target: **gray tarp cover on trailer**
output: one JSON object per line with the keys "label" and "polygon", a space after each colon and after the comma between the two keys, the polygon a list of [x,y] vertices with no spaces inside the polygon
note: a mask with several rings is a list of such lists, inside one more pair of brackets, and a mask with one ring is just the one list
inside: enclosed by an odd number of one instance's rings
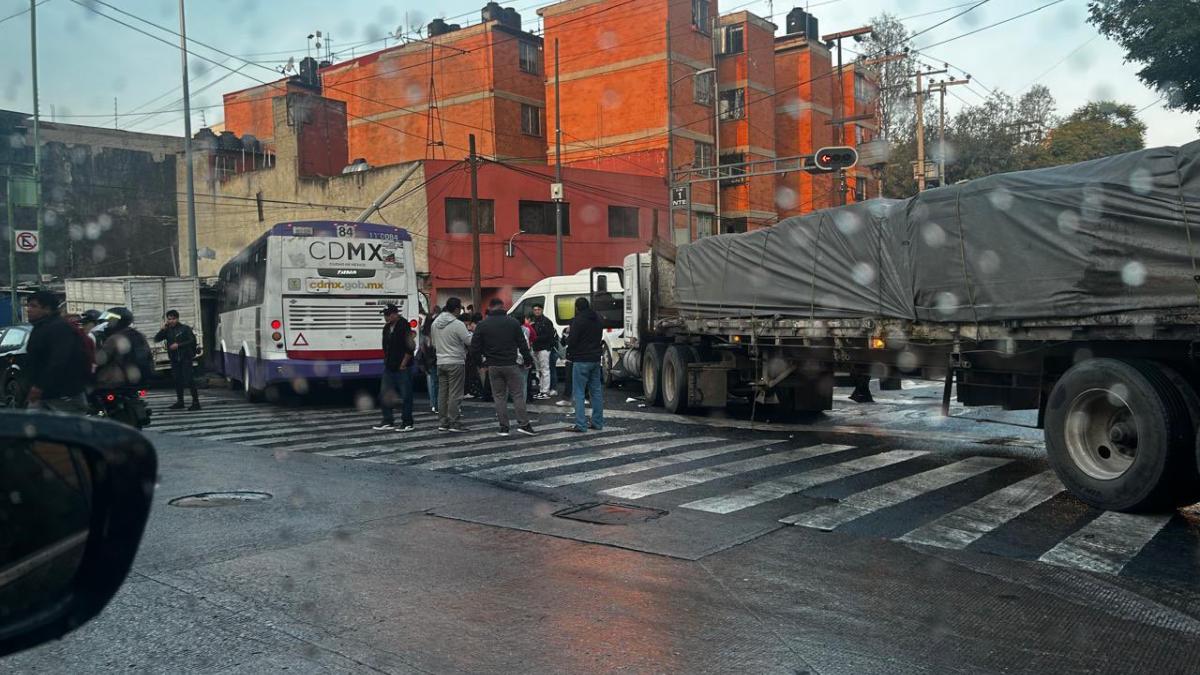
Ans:
{"label": "gray tarp cover on trailer", "polygon": [[700,317],[854,318],[880,317],[940,322],[980,322],[1089,316],[1127,311],[1196,307],[1200,301],[1200,191],[1200,145],[1200,140],[1181,147],[1155,148],[1067,166],[1002,174],[928,191],[907,200],[874,200],[785,219],[775,226],[743,234],[712,237],[679,248],[675,285],[682,315]]}

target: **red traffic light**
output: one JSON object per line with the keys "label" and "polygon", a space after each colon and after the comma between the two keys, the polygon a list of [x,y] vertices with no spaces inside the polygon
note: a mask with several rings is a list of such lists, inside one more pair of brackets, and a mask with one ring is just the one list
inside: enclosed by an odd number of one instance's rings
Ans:
{"label": "red traffic light", "polygon": [[859,159],[855,148],[848,146],[832,146],[819,149],[814,155],[814,163],[819,170],[832,171],[854,167]]}

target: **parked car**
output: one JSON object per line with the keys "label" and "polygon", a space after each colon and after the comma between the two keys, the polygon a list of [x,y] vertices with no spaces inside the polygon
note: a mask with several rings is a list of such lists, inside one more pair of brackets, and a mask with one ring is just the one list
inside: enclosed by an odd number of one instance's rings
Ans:
{"label": "parked car", "polygon": [[25,381],[26,349],[32,326],[28,324],[19,324],[0,329],[0,407],[24,407],[27,385]]}

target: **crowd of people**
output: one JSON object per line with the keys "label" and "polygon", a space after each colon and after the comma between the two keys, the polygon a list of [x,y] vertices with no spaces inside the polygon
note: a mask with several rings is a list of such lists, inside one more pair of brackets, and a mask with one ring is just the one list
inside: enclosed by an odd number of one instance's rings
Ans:
{"label": "crowd of people", "polygon": [[[550,400],[556,396],[558,352],[562,351],[569,364],[567,381],[571,400],[558,403],[575,406],[574,420],[567,430],[580,433],[604,428],[601,358],[603,348],[601,320],[585,297],[575,300],[575,314],[562,339],[541,306],[534,306],[529,316],[515,317],[507,313],[503,300],[491,300],[486,316],[475,313],[472,306],[464,307],[460,298],[450,297],[442,308],[435,307],[416,332],[402,319],[399,307],[389,304],[383,310],[385,321],[382,337],[384,365],[380,394],[382,418],[375,430],[413,431],[413,378],[418,367],[424,371],[432,409],[437,415],[439,432],[462,433],[461,409],[464,398],[475,397],[493,401],[500,436],[511,434],[509,407],[510,400],[518,434],[536,435],[527,410],[527,400]],[[589,398],[592,405],[590,418],[585,407]],[[398,425],[394,416],[397,406],[401,413]]]}
{"label": "crowd of people", "polygon": [[[95,391],[120,391],[140,388],[153,375],[154,365],[149,340],[133,326],[134,316],[126,307],[114,307],[104,311],[88,310],[80,314],[63,314],[59,297],[51,291],[37,291],[26,300],[26,315],[32,327],[26,348],[27,361],[25,402],[27,407],[85,415],[96,408],[90,397]],[[166,343],[175,381],[178,400],[171,408],[184,409],[184,388],[190,389],[192,400],[190,410],[200,410],[199,396],[192,375],[192,366],[197,346],[194,330],[179,322],[178,311],[169,310],[162,328],[154,337],[154,341]]]}

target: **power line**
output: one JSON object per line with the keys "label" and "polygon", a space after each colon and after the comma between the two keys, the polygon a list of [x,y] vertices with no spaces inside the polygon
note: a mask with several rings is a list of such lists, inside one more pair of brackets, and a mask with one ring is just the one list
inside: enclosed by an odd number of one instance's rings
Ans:
{"label": "power line", "polygon": [[[3,23],[11,19],[17,18],[29,13],[31,10],[28,8],[2,18],[0,18],[0,23]],[[50,1],[48,0],[41,0],[35,4],[34,7],[39,7]]]}
{"label": "power line", "polygon": [[939,42],[919,48],[918,51],[940,46],[948,43],[1010,22],[1037,12],[1065,1],[1066,0],[1052,0],[1052,1],[1022,13],[1003,20]]}

